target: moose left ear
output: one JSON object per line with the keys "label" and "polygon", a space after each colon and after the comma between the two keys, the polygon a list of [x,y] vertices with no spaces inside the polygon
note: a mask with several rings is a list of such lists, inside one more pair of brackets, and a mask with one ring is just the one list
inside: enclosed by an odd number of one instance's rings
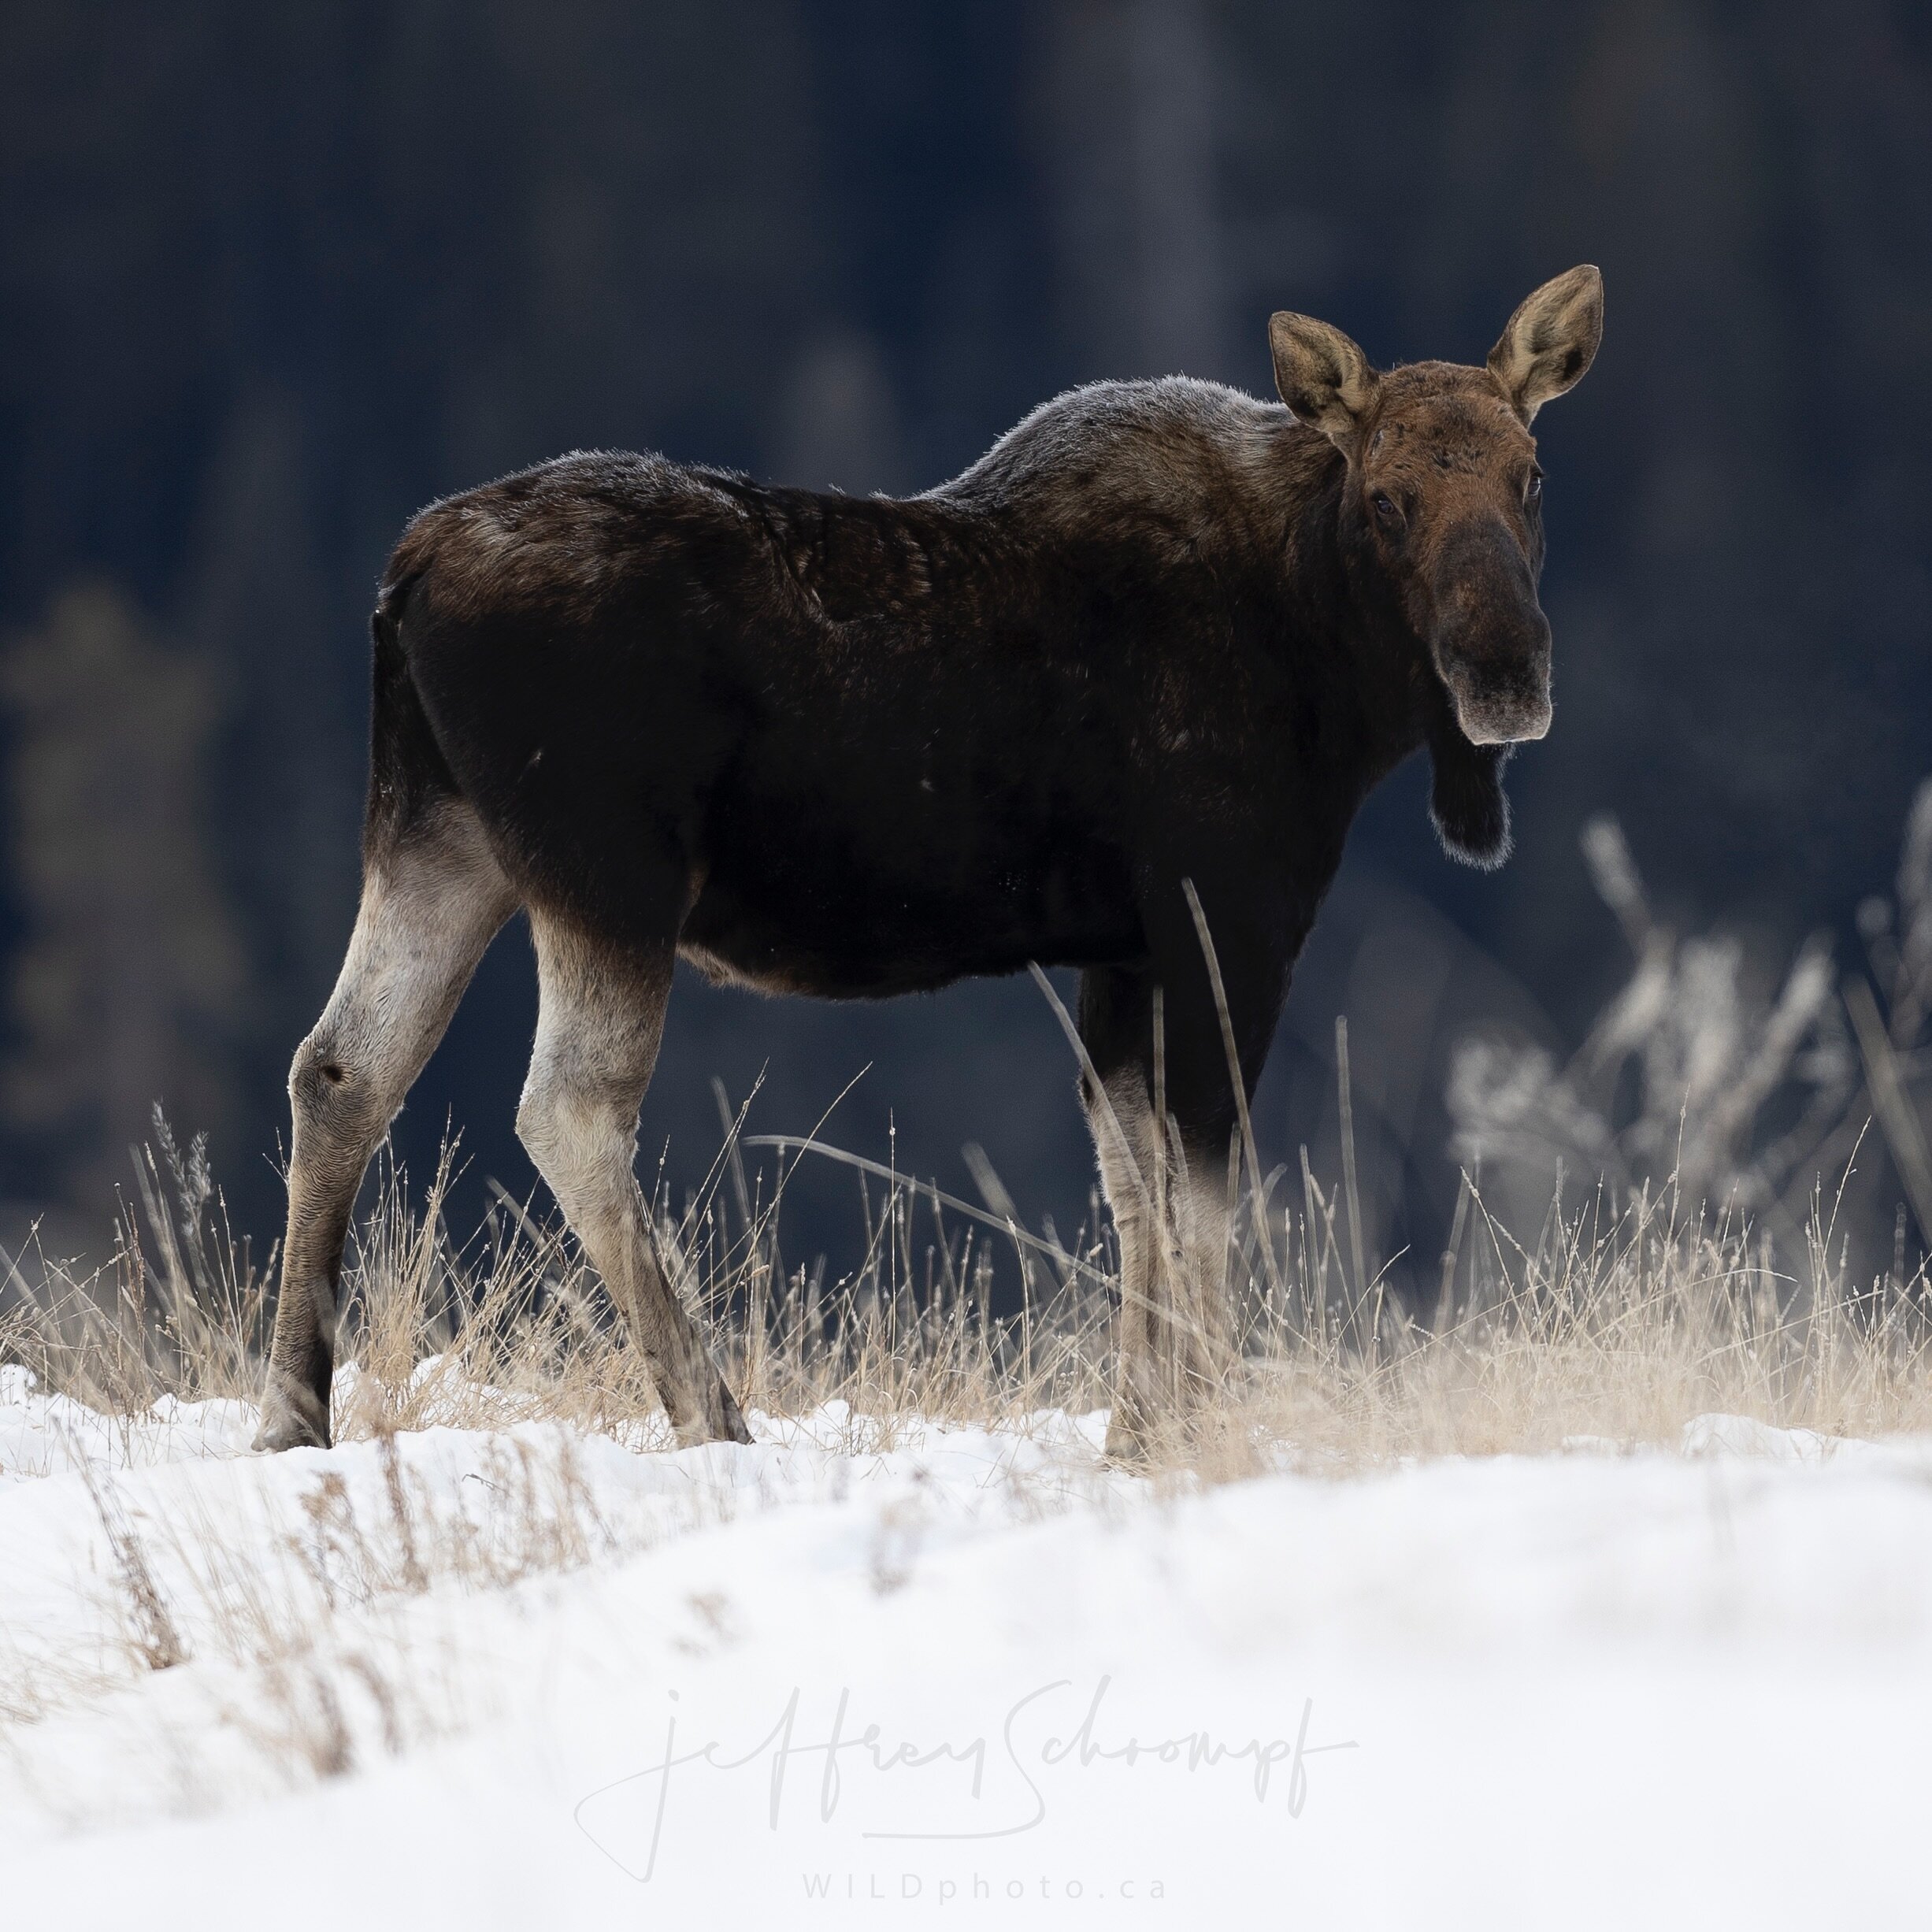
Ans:
{"label": "moose left ear", "polygon": [[1600,341],[1603,323],[1602,275],[1596,266],[1583,264],[1548,282],[1526,298],[1515,311],[1487,359],[1487,365],[1526,425],[1542,404],[1571,388],[1589,368]]}
{"label": "moose left ear", "polygon": [[1379,379],[1359,347],[1342,331],[1307,316],[1284,311],[1272,315],[1268,328],[1277,391],[1296,420],[1340,442],[1349,437],[1373,400]]}

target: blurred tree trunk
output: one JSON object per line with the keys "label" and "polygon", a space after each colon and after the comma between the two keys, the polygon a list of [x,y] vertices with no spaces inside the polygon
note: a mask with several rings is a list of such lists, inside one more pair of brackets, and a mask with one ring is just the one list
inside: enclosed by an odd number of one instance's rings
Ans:
{"label": "blurred tree trunk", "polygon": [[209,773],[219,864],[240,909],[261,1033],[246,1043],[255,1113],[271,1130],[281,1119],[281,1068],[327,997],[353,922],[359,874],[358,837],[365,772],[366,610],[373,587],[349,600],[315,563],[310,454],[301,414],[293,397],[258,384],[236,401],[211,462],[195,545],[199,569],[184,600],[184,630],[201,659],[213,668],[228,697]]}
{"label": "blurred tree trunk", "polygon": [[36,1149],[38,1192],[93,1211],[106,1209],[125,1175],[126,1148],[144,1136],[157,1100],[185,1128],[218,1129],[232,1118],[232,1066],[245,977],[236,926],[210,853],[205,767],[221,711],[219,690],[205,662],[164,646],[121,593],[95,584],[64,592],[40,629],[15,639],[0,663],[0,684],[13,741],[7,777],[10,851],[27,930],[9,979],[12,1046],[0,1073],[0,1117],[17,1144]]}
{"label": "blurred tree trunk", "polygon": [[1070,354],[1083,377],[1133,377],[1179,373],[1216,378],[1225,373],[1226,347],[1215,121],[1219,86],[1216,43],[1202,0],[1055,0],[1045,13],[1034,99],[1051,207],[1061,327]]}

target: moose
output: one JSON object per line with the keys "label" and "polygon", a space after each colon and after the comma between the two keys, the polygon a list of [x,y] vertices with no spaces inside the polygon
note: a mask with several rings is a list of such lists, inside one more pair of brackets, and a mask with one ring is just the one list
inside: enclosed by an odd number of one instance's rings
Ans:
{"label": "moose", "polygon": [[517,1133],[629,1326],[680,1443],[750,1440],[744,1415],[659,1263],[632,1161],[678,958],[716,979],[769,992],[875,999],[1039,966],[1077,968],[1081,1090],[1120,1248],[1119,1372],[1107,1448],[1130,1462],[1203,1397],[1203,1321],[1224,1291],[1230,1150],[1352,820],[1371,788],[1417,748],[1432,758],[1431,819],[1451,855],[1486,869],[1509,852],[1505,761],[1551,725],[1551,631],[1537,598],[1544,545],[1533,417],[1589,368],[1602,332],[1601,276],[1583,265],[1528,295],[1480,368],[1428,361],[1379,372],[1339,329],[1292,312],[1269,322],[1278,405],[1187,377],[1093,384],[1042,405],[955,479],[906,500],[783,488],[649,454],[575,453],[430,506],[406,528],[384,574],[373,619],[373,737],[360,907],[338,984],[292,1064],[288,1224],[258,1448],[328,1444],[339,1275],[360,1179],[495,933],[521,908],[534,940],[540,1007]]}

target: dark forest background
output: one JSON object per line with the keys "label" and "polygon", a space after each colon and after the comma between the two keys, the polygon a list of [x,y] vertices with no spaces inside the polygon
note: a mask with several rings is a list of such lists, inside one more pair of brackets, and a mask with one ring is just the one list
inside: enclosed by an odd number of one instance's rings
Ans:
{"label": "dark forest background", "polygon": [[[5,788],[0,1196],[101,1230],[156,1097],[183,1133],[206,1129],[238,1221],[265,1241],[276,1228],[285,1065],[332,983],[354,911],[372,588],[399,526],[425,500],[575,446],[640,446],[849,491],[923,487],[961,467],[1036,402],[1075,381],[1183,370],[1266,392],[1266,316],[1286,306],[1332,319],[1379,360],[1481,358],[1524,292],[1579,260],[1605,271],[1606,347],[1589,380],[1543,417],[1558,721],[1513,767],[1519,856],[1493,878],[1452,869],[1428,833],[1419,769],[1372,803],[1307,958],[1256,1114],[1267,1152],[1333,1141],[1333,1022],[1350,1015],[1364,1167],[1400,1237],[1436,1245],[1452,1183],[1440,1093],[1448,1045],[1478,1022],[1573,1039],[1626,970],[1621,943],[1577,855],[1587,815],[1615,812],[1663,908],[1737,931],[1765,970],[1889,881],[1907,801],[1932,761],[1927,535],[1932,518],[1932,9],[1875,0],[1748,6],[1708,0],[1389,0],[1368,9],[1276,0],[975,0],[298,3],[9,0],[0,18],[0,678]],[[980,1143],[1026,1212],[1070,1228],[1085,1214],[1091,1161],[1054,1018],[1024,980],[877,1009],[772,1004],[683,984],[643,1131],[645,1167],[695,1182],[718,1142],[714,1074],[736,1103],[766,1069],[751,1127],[801,1133],[868,1062],[827,1136],[971,1192],[962,1144]],[[535,1185],[510,1128],[535,1009],[526,941],[502,939],[398,1130],[419,1177],[451,1119],[473,1158],[454,1220],[480,1207],[483,1177]],[[859,1218],[844,1175],[807,1214],[827,1243]]]}

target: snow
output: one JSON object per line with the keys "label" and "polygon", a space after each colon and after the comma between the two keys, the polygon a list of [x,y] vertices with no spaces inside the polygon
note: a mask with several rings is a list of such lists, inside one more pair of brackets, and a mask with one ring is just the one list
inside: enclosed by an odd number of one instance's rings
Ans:
{"label": "snow", "polygon": [[651,1452],[548,1424],[423,1433],[261,1459],[244,1404],[163,1404],[145,1418],[104,1418],[0,1369],[0,1708],[20,1711],[0,1753],[0,1924],[81,1926],[649,1926],[697,1908],[722,1923],[979,1923],[1388,1926],[1808,1926],[1916,1922],[1932,1678],[1932,1441],[1851,1442],[1703,1416],[1672,1454],[1584,1441],[1551,1458],[1447,1459],[1345,1478],[1282,1472],[1216,1487],[1129,1478],[1098,1459],[1103,1417],[1037,1416],[1008,1431],[877,1424],[833,1408],[801,1421],[755,1418],[756,1445]]}

